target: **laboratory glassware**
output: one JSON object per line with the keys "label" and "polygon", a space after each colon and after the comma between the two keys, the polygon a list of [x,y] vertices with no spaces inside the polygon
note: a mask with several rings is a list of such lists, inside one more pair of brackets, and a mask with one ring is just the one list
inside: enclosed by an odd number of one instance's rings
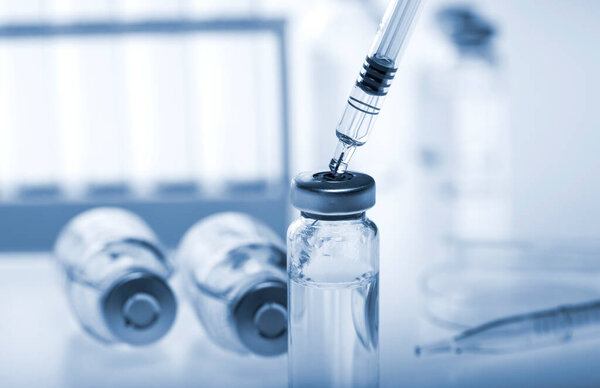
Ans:
{"label": "laboratory glassware", "polygon": [[587,239],[583,240],[515,240],[483,241],[477,240],[453,241],[451,245],[453,253],[443,264],[430,267],[421,277],[421,288],[424,298],[423,308],[425,315],[432,323],[445,328],[462,330],[482,324],[501,316],[509,316],[550,309],[558,305],[569,305],[596,298],[598,294],[597,278],[600,268],[598,261],[600,246],[597,242]]}
{"label": "laboratory glassware", "polygon": [[259,221],[245,214],[232,212],[213,215],[198,222],[185,234],[178,248],[177,260],[183,275],[186,291],[198,316],[210,338],[220,346],[242,354],[252,353],[264,356],[274,356],[287,351],[287,294],[285,264],[285,245],[278,235]]}
{"label": "laboratory glassware", "polygon": [[[117,40],[108,30],[90,40],[88,34],[70,33],[57,40],[51,32],[38,37],[52,50],[49,63],[40,64],[40,68],[53,69],[53,83],[56,91],[52,98],[55,102],[59,127],[61,132],[61,143],[57,149],[60,154],[65,178],[65,187],[69,195],[76,197],[88,194],[105,196],[127,194],[131,188],[129,184],[135,176],[130,167],[136,162],[132,158],[139,145],[131,134],[131,126],[128,120],[128,103],[123,86],[127,84],[128,79],[121,66],[121,55],[117,51]],[[114,20],[114,5],[106,0],[92,3],[72,1],[58,1],[44,4],[51,16],[47,23],[65,25],[78,21],[87,26],[94,23],[90,19],[106,20],[109,26]]]}
{"label": "laboratory glassware", "polygon": [[377,386],[379,378],[378,320],[379,237],[376,225],[366,217],[365,211],[375,205],[375,181],[369,175],[353,172],[335,175],[329,172],[299,174],[293,181],[291,191],[292,204],[301,211],[301,216],[289,226],[287,239],[288,257],[288,279],[289,323],[288,366],[289,386],[294,387],[319,386],[352,387],[364,387]]}
{"label": "laboratory glassware", "polygon": [[565,343],[577,338],[585,338],[593,335],[597,336],[600,332],[600,300],[586,303],[561,306],[547,310],[501,318],[467,330],[449,340],[423,346],[415,347],[415,355],[428,355],[442,353],[501,353],[538,348],[549,345]]}
{"label": "laboratory glassware", "polygon": [[[63,164],[61,159],[63,155],[60,150],[62,135],[57,113],[57,99],[55,95],[59,88],[54,81],[53,67],[49,63],[52,58],[51,46],[42,40],[26,39],[13,39],[3,35],[0,39],[0,66],[3,94],[7,99],[3,101],[0,94],[0,103],[6,104],[0,109],[0,127],[0,141],[10,141],[0,146],[0,150],[6,146],[8,152],[0,156],[0,161],[5,169],[5,189],[9,197],[28,197],[55,198],[61,194],[61,185],[65,179],[65,169],[69,167]],[[3,2],[0,5],[1,24],[5,27],[21,20],[33,22],[45,20],[50,16],[47,5],[40,2],[13,3]],[[7,136],[1,140],[3,131]]]}
{"label": "laboratory glassware", "polygon": [[506,239],[510,237],[511,225],[511,150],[508,102],[501,58],[496,49],[497,29],[490,20],[469,7],[451,6],[439,11],[437,17],[438,23],[452,50],[442,63],[436,64],[423,73],[421,99],[421,124],[416,137],[421,170],[419,176],[423,202],[419,218],[423,224],[423,235],[431,239],[425,244],[432,248],[425,255],[432,256],[447,253],[447,244],[442,244],[450,239]]}
{"label": "laboratory glassware", "polygon": [[75,217],[63,228],[56,242],[54,254],[66,277],[66,289],[71,307],[84,329],[100,340],[109,343],[127,343],[133,345],[145,345],[156,341],[165,335],[173,324],[176,313],[176,300],[167,280],[172,272],[172,268],[156,236],[145,222],[133,213],[117,208],[106,208],[88,210]]}
{"label": "laboratory glassware", "polygon": [[[189,119],[186,104],[189,82],[189,69],[199,70],[195,65],[189,66],[186,62],[186,34],[134,34],[116,39],[113,43],[123,77],[119,82],[122,88],[123,101],[127,109],[127,127],[131,132],[131,175],[133,179],[131,183],[138,193],[158,192],[159,194],[190,193],[195,190],[195,179],[198,175],[192,159],[197,152],[194,148],[201,143],[191,138],[193,126],[189,125]],[[115,16],[119,19],[134,22],[141,19],[169,18],[174,22],[190,15],[184,11],[185,2],[178,1],[168,2],[119,2],[111,4]]]}
{"label": "laboratory glassware", "polygon": [[381,109],[384,99],[387,94],[397,70],[399,59],[405,48],[423,0],[392,0],[387,9],[381,23],[370,51],[363,64],[359,76],[352,89],[343,114],[336,128],[336,135],[339,140],[334,155],[329,164],[330,170],[335,174],[340,174],[346,171],[349,162],[356,148],[365,144],[375,120]]}
{"label": "laboratory glassware", "polygon": [[439,326],[463,329],[481,324],[496,317],[550,308],[556,305],[576,302],[594,297],[590,290],[545,269],[548,260],[537,262],[535,270],[526,270],[538,252],[512,240],[512,215],[511,148],[508,104],[501,55],[496,48],[497,28],[494,22],[470,7],[452,5],[442,8],[437,14],[437,23],[449,45],[442,63],[433,63],[421,74],[420,123],[416,141],[420,168],[417,180],[420,201],[417,205],[421,243],[419,247],[427,269],[423,276],[426,316]]}

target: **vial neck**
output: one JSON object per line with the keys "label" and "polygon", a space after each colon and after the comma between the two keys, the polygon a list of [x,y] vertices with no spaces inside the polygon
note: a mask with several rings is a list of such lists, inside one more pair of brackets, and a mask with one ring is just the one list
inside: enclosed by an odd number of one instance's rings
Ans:
{"label": "vial neck", "polygon": [[311,219],[327,221],[339,221],[352,220],[363,219],[367,216],[365,212],[356,213],[344,215],[325,215],[317,214],[306,212],[301,212],[302,217]]}

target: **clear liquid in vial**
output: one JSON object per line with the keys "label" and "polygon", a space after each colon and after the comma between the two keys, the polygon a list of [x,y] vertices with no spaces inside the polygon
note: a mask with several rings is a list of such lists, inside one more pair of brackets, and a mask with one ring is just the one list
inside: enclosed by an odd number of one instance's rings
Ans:
{"label": "clear liquid in vial", "polygon": [[350,282],[316,282],[309,279],[300,277],[293,270],[290,274],[290,291],[288,305],[290,309],[290,325],[288,355],[290,387],[314,387],[319,386],[342,387],[377,387],[379,382],[378,359],[378,273],[368,272]]}

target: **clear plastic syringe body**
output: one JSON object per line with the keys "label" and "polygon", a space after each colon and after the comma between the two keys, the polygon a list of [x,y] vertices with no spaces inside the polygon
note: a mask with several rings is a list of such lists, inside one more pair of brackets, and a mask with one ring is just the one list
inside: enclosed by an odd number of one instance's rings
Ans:
{"label": "clear plastic syringe body", "polygon": [[330,162],[329,167],[333,173],[340,174],[346,171],[349,162],[356,148],[363,145],[366,141],[375,122],[396,72],[399,59],[408,39],[417,14],[421,7],[422,0],[393,0],[387,9],[371,49],[362,66],[359,76],[352,89],[345,109],[341,119],[336,128],[336,135],[339,140],[333,157]]}

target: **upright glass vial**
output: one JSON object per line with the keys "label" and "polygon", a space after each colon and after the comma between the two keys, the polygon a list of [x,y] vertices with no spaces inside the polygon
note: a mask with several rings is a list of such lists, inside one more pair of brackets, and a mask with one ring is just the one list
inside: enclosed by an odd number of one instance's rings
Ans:
{"label": "upright glass vial", "polygon": [[183,276],[187,293],[199,318],[210,338],[222,347],[244,354],[252,353],[264,356],[274,356],[287,351],[287,294],[285,265],[286,259],[284,242],[274,232],[256,219],[240,213],[222,213],[208,217],[194,225],[183,238],[179,247],[177,257]]}
{"label": "upright glass vial", "polygon": [[425,257],[444,257],[449,255],[447,241],[476,240],[505,240],[511,237],[512,214],[511,193],[511,153],[510,114],[501,58],[496,48],[497,32],[492,22],[469,6],[461,5],[450,5],[442,8],[437,15],[439,25],[455,52],[455,60],[444,59],[443,63],[432,67],[423,73],[421,102],[422,108],[422,122],[419,129],[417,142],[422,170],[419,175],[420,196],[422,204],[419,218],[423,224],[422,235],[427,239]]}
{"label": "upright glass vial", "polygon": [[176,311],[176,301],[167,281],[172,272],[172,268],[161,248],[157,238],[145,222],[133,213],[117,208],[98,208],[81,213],[69,222],[60,233],[55,245],[54,254],[66,276],[66,290],[72,308],[83,328],[97,338],[108,343],[127,343],[133,345],[144,345],[156,341],[166,334],[174,322]]}
{"label": "upright glass vial", "polygon": [[376,387],[379,381],[378,324],[379,239],[376,225],[366,217],[365,211],[375,205],[375,182],[371,176],[350,171],[335,177],[329,172],[315,173],[302,173],[293,180],[291,191],[292,204],[301,211],[301,216],[289,226],[287,239],[289,291],[288,295],[289,313],[288,372],[290,387],[330,386],[335,387]]}

